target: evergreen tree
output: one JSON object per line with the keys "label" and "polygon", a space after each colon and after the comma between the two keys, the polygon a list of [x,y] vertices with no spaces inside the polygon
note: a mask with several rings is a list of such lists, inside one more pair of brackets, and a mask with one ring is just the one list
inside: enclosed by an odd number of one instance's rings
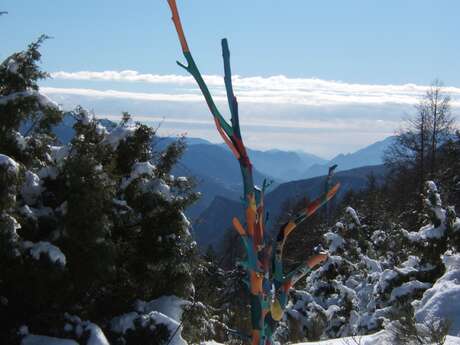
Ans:
{"label": "evergreen tree", "polygon": [[[185,148],[183,139],[173,143],[162,152],[152,152],[153,128],[131,121],[129,114],[124,114],[120,125],[107,128],[80,107],[66,115],[74,124],[74,135],[68,144],[60,145],[51,130],[64,118],[60,108],[40,92],[37,82],[48,75],[37,66],[40,56],[38,48],[46,37],[42,36],[25,51],[11,56],[0,65],[0,320],[0,343],[14,344],[28,334],[26,324],[32,333],[75,339],[84,344],[97,334],[104,338],[104,332],[114,343],[133,344],[158,344],[165,343],[176,329],[155,314],[148,304],[137,308],[129,331],[115,327],[118,314],[132,310],[135,300],[151,301],[169,295],[176,295],[173,301],[184,308],[194,296],[193,278],[200,265],[196,258],[196,246],[189,232],[190,225],[183,212],[197,198],[191,179],[171,176],[171,170]],[[192,324],[190,334],[197,334],[199,327]],[[198,315],[198,304],[194,302],[194,313]]]}
{"label": "evergreen tree", "polygon": [[[53,231],[56,230],[55,211],[46,205],[46,198],[40,177],[51,163],[51,144],[56,141],[50,129],[61,120],[62,114],[57,105],[38,91],[38,81],[48,76],[37,66],[40,59],[39,47],[47,37],[42,36],[25,51],[11,55],[0,66],[0,150],[2,163],[0,168],[1,192],[2,196],[0,204],[1,261],[0,266],[0,294],[4,302],[0,309],[0,321],[4,327],[0,335],[0,343],[13,343],[15,336],[14,327],[20,326],[19,322],[26,322],[37,318],[46,309],[48,314],[52,316],[62,295],[59,287],[65,276],[62,266],[65,262],[65,257],[60,250],[51,243]],[[39,326],[47,323],[47,317],[39,321]]]}
{"label": "evergreen tree", "polygon": [[[38,40],[29,45],[27,50],[11,55],[0,66],[0,94],[1,98],[0,107],[0,152],[14,158],[28,167],[38,168],[46,162],[47,146],[53,142],[54,137],[51,132],[51,127],[61,120],[62,114],[57,105],[44,95],[38,92],[38,82],[48,76],[45,72],[41,71],[38,65],[41,57],[39,50],[40,45],[49,37],[41,36]],[[18,132],[22,129],[25,136]]]}
{"label": "evergreen tree", "polygon": [[411,302],[421,297],[424,291],[430,287],[444,273],[445,267],[442,261],[442,256],[448,249],[456,250],[455,238],[460,230],[460,222],[456,216],[453,207],[444,208],[437,187],[434,182],[428,181],[425,201],[426,209],[425,217],[427,224],[423,226],[416,232],[412,232],[402,229],[401,233],[407,241],[406,249],[409,254],[407,260],[398,265],[383,271],[379,280],[374,289],[374,302],[376,309],[380,309],[379,313],[388,318],[396,318],[405,313],[413,313]]}
{"label": "evergreen tree", "polygon": [[368,329],[362,316],[366,314],[373,284],[380,268],[377,262],[366,255],[370,246],[364,234],[364,227],[355,210],[351,207],[347,207],[341,220],[328,232],[324,235],[330,257],[322,266],[307,277],[305,289],[294,291],[294,302],[289,312],[290,318],[290,329],[292,324],[299,324],[298,333],[295,337],[299,340],[305,339],[316,340],[323,338],[333,338],[357,334],[361,332],[366,333]]}

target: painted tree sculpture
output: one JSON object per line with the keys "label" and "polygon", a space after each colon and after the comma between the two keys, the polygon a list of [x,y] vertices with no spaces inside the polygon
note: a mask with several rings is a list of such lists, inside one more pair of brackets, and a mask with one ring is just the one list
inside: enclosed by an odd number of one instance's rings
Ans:
{"label": "painted tree sculpture", "polygon": [[316,266],[327,258],[327,253],[320,253],[311,258],[289,273],[284,273],[282,260],[283,254],[283,248],[288,235],[302,222],[310,216],[335,195],[339,188],[339,182],[329,189],[329,175],[328,180],[328,190],[320,197],[307,205],[304,210],[299,213],[282,226],[274,243],[264,231],[264,194],[268,184],[264,181],[261,189],[254,185],[252,166],[241,136],[238,112],[238,103],[233,91],[230,63],[230,55],[227,40],[223,38],[222,43],[224,70],[224,79],[231,116],[231,123],[227,122],[217,108],[205,82],[196,65],[189,49],[183,30],[175,0],[168,0],[169,5],[172,12],[172,17],[187,65],[176,62],[194,77],[201,91],[212,114],[218,131],[240,164],[243,181],[246,212],[246,227],[243,227],[238,218],[233,218],[233,226],[240,235],[247,253],[247,259],[243,264],[247,272],[247,284],[250,291],[251,315],[252,330],[251,341],[253,345],[272,345],[272,334],[276,324],[281,318],[288,299],[288,291],[294,284]]}

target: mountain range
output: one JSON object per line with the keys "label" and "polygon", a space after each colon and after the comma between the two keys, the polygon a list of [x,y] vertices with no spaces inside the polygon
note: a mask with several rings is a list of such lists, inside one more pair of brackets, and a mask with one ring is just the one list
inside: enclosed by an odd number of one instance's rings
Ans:
{"label": "mountain range", "polygon": [[342,154],[342,153],[336,156],[325,164],[315,164],[306,169],[303,174],[303,178],[308,178],[327,174],[329,167],[335,164],[339,165],[335,171],[342,171],[352,169],[363,166],[370,166],[383,164],[383,157],[385,150],[395,142],[395,136],[391,136],[379,141],[378,141],[357,151],[352,153]]}
{"label": "mountain range", "polygon": [[[248,148],[248,153],[254,166],[254,180],[259,186],[265,178],[272,181],[271,192],[267,195],[266,204],[272,220],[279,216],[278,211],[285,200],[297,198],[301,196],[316,197],[321,191],[323,178],[318,176],[325,175],[331,165],[338,164],[337,177],[342,183],[342,188],[337,198],[340,199],[347,190],[364,188],[369,172],[381,177],[384,171],[382,157],[386,148],[394,142],[395,137],[388,137],[355,152],[346,154],[340,154],[328,161],[315,155],[302,152],[275,150],[261,151]],[[239,164],[224,144],[215,144],[200,138],[185,138],[187,147],[180,161],[173,170],[174,175],[193,177],[197,184],[196,188],[201,194],[201,198],[185,212],[192,221],[197,241],[202,247],[212,243],[220,236],[214,236],[216,232],[222,233],[229,225],[235,209],[242,209],[240,200],[242,188],[241,175]],[[61,142],[66,143],[73,137],[74,132],[72,127],[76,120],[68,114],[64,120],[54,131]],[[178,138],[157,136],[151,146],[156,150],[161,150]],[[117,124],[102,118],[101,123],[110,130]]]}
{"label": "mountain range", "polygon": [[[260,185],[264,178],[273,181],[272,189],[281,184],[295,180],[302,180],[327,174],[328,167],[338,163],[337,171],[343,171],[365,166],[377,166],[383,163],[382,156],[387,147],[393,143],[395,137],[389,137],[381,141],[377,142],[355,152],[346,154],[340,154],[329,161],[311,154],[291,151],[272,150],[264,151],[248,149],[248,153],[254,166],[254,173],[255,183]],[[197,188],[202,194],[202,198],[188,210],[188,215],[194,220],[201,218],[201,214],[208,208],[216,196],[239,202],[242,190],[240,166],[226,146],[211,143],[202,139],[186,138],[188,146],[179,164],[172,172],[178,175],[194,176],[198,184]],[[161,139],[165,144],[174,138],[168,138],[167,140]]]}
{"label": "mountain range", "polygon": [[[218,250],[226,230],[231,227],[233,217],[238,217],[243,223],[244,219],[244,207],[242,202],[222,196],[216,196],[210,204],[193,223],[193,230],[194,236],[197,242],[202,249],[206,248],[210,245]],[[265,209],[268,215],[267,230],[272,231],[278,227],[277,221],[281,214],[283,208],[283,204],[288,201],[296,202],[306,197],[311,200],[324,193],[324,188],[325,176],[318,176],[318,177],[288,182],[280,184],[265,196]],[[377,183],[381,183],[386,173],[386,169],[384,165],[374,165],[338,172],[333,179],[341,184],[339,191],[333,200],[334,204],[338,202],[351,190],[358,191],[364,189],[368,183],[368,176],[373,173]]]}

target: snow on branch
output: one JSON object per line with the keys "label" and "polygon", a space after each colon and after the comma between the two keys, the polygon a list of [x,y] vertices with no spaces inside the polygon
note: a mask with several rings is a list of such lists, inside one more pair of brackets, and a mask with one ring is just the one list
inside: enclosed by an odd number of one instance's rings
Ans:
{"label": "snow on branch", "polygon": [[29,249],[30,254],[37,260],[39,260],[42,253],[47,255],[51,262],[56,263],[62,266],[66,266],[66,258],[62,251],[57,247],[46,241],[42,241],[35,243],[28,241],[24,241],[23,244],[24,248]]}

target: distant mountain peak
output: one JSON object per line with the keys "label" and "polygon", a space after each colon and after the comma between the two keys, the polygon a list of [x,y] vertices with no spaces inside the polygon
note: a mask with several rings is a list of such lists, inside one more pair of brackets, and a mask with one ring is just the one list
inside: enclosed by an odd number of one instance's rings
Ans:
{"label": "distant mountain peak", "polygon": [[306,178],[325,175],[329,166],[336,164],[338,165],[337,171],[347,170],[365,166],[374,166],[383,164],[383,157],[386,150],[395,140],[396,136],[390,136],[371,144],[352,153],[341,153],[336,156],[325,164],[315,164],[305,171],[304,176]]}

